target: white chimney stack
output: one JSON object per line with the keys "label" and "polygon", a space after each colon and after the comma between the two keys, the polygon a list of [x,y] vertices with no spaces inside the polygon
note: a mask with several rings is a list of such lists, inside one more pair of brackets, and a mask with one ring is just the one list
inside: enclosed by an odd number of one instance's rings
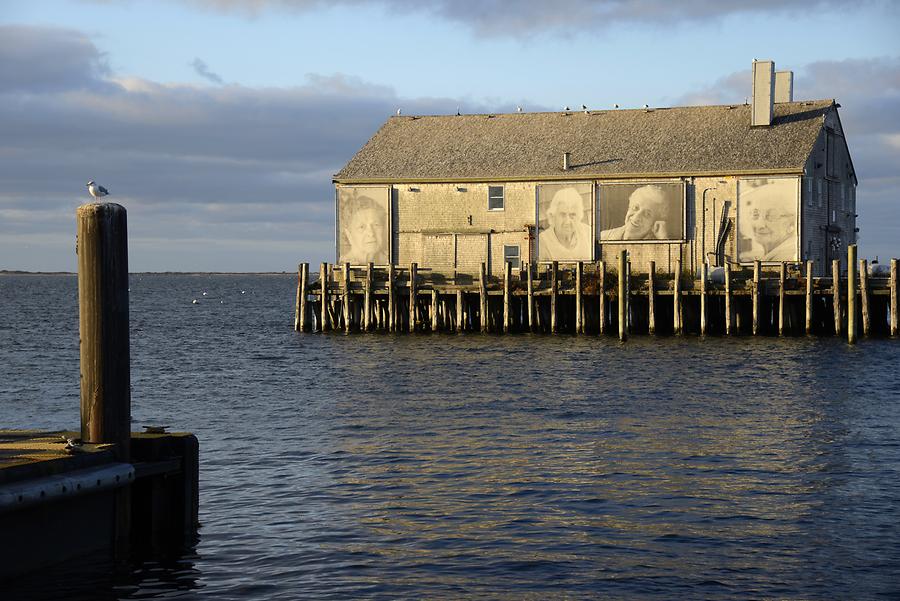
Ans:
{"label": "white chimney stack", "polygon": [[751,114],[751,126],[768,126],[772,124],[775,83],[774,61],[760,61],[754,60],[752,67],[752,91]]}
{"label": "white chimney stack", "polygon": [[793,71],[775,71],[775,86],[774,103],[793,102]]}

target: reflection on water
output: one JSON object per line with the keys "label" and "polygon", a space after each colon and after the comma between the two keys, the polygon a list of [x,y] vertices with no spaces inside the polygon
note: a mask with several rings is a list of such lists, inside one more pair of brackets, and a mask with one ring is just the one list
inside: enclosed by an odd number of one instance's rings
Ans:
{"label": "reflection on water", "polygon": [[[900,534],[895,513],[899,499],[900,347],[895,341],[865,341],[853,349],[834,339],[634,338],[625,344],[595,337],[491,336],[298,335],[290,331],[293,277],[211,276],[133,276],[132,281],[132,344],[135,423],[165,423],[196,432],[201,442],[201,539],[194,555],[142,565],[118,579],[95,582],[108,598],[189,597],[222,599],[365,598],[497,598],[598,597],[646,599],[697,598],[874,599],[900,597]],[[0,278],[1,381],[0,396],[0,423],[14,427],[66,428],[77,422],[77,312],[72,278]],[[51,349],[36,343],[46,332],[55,342]],[[55,312],[62,327],[53,330],[45,320]]]}

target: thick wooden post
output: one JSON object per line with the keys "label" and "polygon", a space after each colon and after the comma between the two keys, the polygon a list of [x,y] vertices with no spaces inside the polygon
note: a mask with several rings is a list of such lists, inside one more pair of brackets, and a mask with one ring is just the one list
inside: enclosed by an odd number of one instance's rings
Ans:
{"label": "thick wooden post", "polygon": [[624,249],[620,251],[618,261],[618,322],[619,338],[624,341],[627,337],[627,279],[626,252]]}
{"label": "thick wooden post", "polygon": [[510,328],[511,316],[510,304],[511,300],[510,296],[511,276],[511,263],[507,261],[504,268],[503,299],[503,332],[508,333]]}
{"label": "thick wooden post", "polygon": [[536,325],[534,317],[534,309],[533,280],[532,263],[526,264],[527,280],[527,314],[529,331],[534,332]]}
{"label": "thick wooden post", "polygon": [[759,335],[759,311],[760,303],[761,281],[761,264],[759,260],[754,261],[753,280],[752,288],[751,292],[752,296],[752,335]]}
{"label": "thick wooden post", "polygon": [[847,272],[847,324],[848,343],[854,344],[857,339],[856,310],[856,289],[857,285],[856,272],[857,245],[848,245],[847,254],[848,263]]}
{"label": "thick wooden post", "polygon": [[438,332],[438,312],[439,296],[436,288],[433,287],[431,293],[431,332]]}
{"label": "thick wooden post", "polygon": [[673,329],[675,334],[682,334],[683,330],[682,310],[681,295],[682,297],[681,282],[681,259],[675,261],[675,271],[673,275]]}
{"label": "thick wooden post", "polygon": [[309,267],[308,263],[301,263],[299,267],[297,299],[297,313],[295,317],[295,331],[306,331],[308,328],[308,313],[307,288],[309,284]]}
{"label": "thick wooden post", "polygon": [[408,322],[409,332],[415,332],[417,325],[417,300],[418,296],[417,285],[417,263],[414,262],[410,264],[409,271],[409,324]]}
{"label": "thick wooden post", "polygon": [[117,461],[128,461],[130,457],[130,428],[131,419],[127,219],[126,211],[121,205],[110,203],[90,203],[77,208],[77,245],[81,385],[80,394],[81,437],[84,442],[114,444],[112,451]]}
{"label": "thick wooden post", "polygon": [[489,305],[488,300],[486,280],[486,267],[485,263],[481,263],[480,267],[479,280],[480,308],[480,328],[481,332],[489,332],[489,318],[488,311]]}
{"label": "thick wooden post", "polygon": [[786,264],[783,260],[779,266],[779,286],[778,309],[778,332],[779,336],[784,336],[784,326],[785,292],[786,270]]}
{"label": "thick wooden post", "polygon": [[351,322],[350,301],[351,297],[350,292],[350,265],[348,261],[343,264],[342,282],[343,296],[343,315],[345,330],[348,334],[351,330]]}
{"label": "thick wooden post", "polygon": [[655,334],[655,270],[656,266],[655,261],[649,261],[648,282],[648,334]]}
{"label": "thick wooden post", "polygon": [[576,333],[580,334],[584,333],[583,300],[583,293],[582,289],[584,265],[582,261],[579,261],[576,266],[576,282],[575,307]]}
{"label": "thick wooden post", "polygon": [[302,268],[302,263],[298,267],[298,281],[296,294],[294,327],[295,331],[301,331],[301,298],[304,294]]}
{"label": "thick wooden post", "polygon": [[558,278],[558,262],[553,260],[551,268],[551,313],[550,317],[551,321],[551,333],[557,333],[557,312]]}
{"label": "thick wooden post", "polygon": [[324,332],[329,329],[328,310],[328,263],[322,263],[320,267],[320,277],[321,300],[320,331]]}
{"label": "thick wooden post", "polygon": [[598,317],[599,325],[599,334],[603,335],[606,331],[606,306],[605,283],[605,263],[599,260],[598,265],[598,285],[597,285],[599,297],[599,313]]}
{"label": "thick wooden post", "polygon": [[363,331],[370,331],[370,323],[372,312],[372,295],[373,273],[374,266],[372,262],[368,262],[366,270],[365,288],[364,295],[364,302]]}
{"label": "thick wooden post", "polygon": [[705,260],[702,264],[701,275],[701,284],[700,313],[700,331],[701,335],[706,335],[707,331],[707,290],[708,266]]}
{"label": "thick wooden post", "polygon": [[869,305],[867,260],[862,258],[859,262],[859,273],[860,295],[861,311],[863,336],[869,336],[871,324],[870,320]]}
{"label": "thick wooden post", "polygon": [[843,332],[843,325],[841,305],[840,284],[840,260],[834,259],[832,263],[833,298],[833,309],[834,317],[835,335],[840,336]]}
{"label": "thick wooden post", "polygon": [[805,335],[812,335],[813,302],[813,275],[814,263],[811,259],[806,262],[806,283],[805,306],[806,310],[805,315]]}
{"label": "thick wooden post", "polygon": [[456,294],[456,332],[463,332],[465,328],[464,296],[462,289],[457,289]]}
{"label": "thick wooden post", "polygon": [[727,336],[733,334],[732,319],[733,321],[732,308],[731,264],[726,260],[724,265],[725,287],[725,331]]}
{"label": "thick wooden post", "polygon": [[900,325],[898,318],[898,293],[898,259],[894,258],[890,260],[890,330],[892,336],[897,336]]}
{"label": "thick wooden post", "polygon": [[395,273],[394,266],[392,263],[388,265],[388,280],[387,284],[388,288],[388,327],[389,331],[396,331],[397,327],[396,314],[395,281]]}

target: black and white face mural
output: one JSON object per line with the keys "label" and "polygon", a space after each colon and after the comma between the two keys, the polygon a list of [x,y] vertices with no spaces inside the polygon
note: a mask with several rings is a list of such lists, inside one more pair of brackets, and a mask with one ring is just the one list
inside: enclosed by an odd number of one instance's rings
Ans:
{"label": "black and white face mural", "polygon": [[564,184],[543,184],[537,186],[538,256],[538,261],[589,261],[593,259],[594,251],[592,187],[591,183],[568,183]]}
{"label": "black and white face mural", "polygon": [[600,184],[598,196],[600,232],[599,241],[647,241],[684,240],[684,185],[679,182],[673,183]]}
{"label": "black and white face mural", "polygon": [[737,257],[739,262],[764,261],[797,261],[799,256],[798,215],[800,186],[798,178],[756,178],[738,180],[738,235]]}
{"label": "black and white face mural", "polygon": [[371,262],[377,265],[387,265],[390,261],[390,188],[386,186],[380,187],[347,187],[338,189],[337,216],[337,254],[339,263],[348,262],[352,265],[365,265]]}

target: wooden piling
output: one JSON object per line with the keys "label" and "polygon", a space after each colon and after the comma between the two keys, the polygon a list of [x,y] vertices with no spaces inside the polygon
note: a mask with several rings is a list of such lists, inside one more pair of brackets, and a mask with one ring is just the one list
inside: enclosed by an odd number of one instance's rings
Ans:
{"label": "wooden piling", "polygon": [[673,330],[676,335],[683,333],[683,328],[681,294],[681,259],[675,261],[675,272],[673,275]]}
{"label": "wooden piling", "polygon": [[295,331],[306,331],[308,328],[308,310],[307,291],[309,275],[309,267],[308,263],[300,263],[299,269],[297,299],[297,312],[295,318]]}
{"label": "wooden piling", "polygon": [[456,332],[463,332],[465,328],[464,298],[463,293],[461,289],[456,289]]}
{"label": "wooden piling", "polygon": [[724,264],[725,304],[725,332],[727,336],[733,334],[732,319],[733,321],[732,308],[732,298],[731,275],[731,263],[726,260]]}
{"label": "wooden piling", "polygon": [[620,340],[624,341],[627,337],[627,290],[626,283],[627,279],[626,268],[626,250],[622,249],[619,254],[618,263],[618,327]]}
{"label": "wooden piling", "polygon": [[782,261],[779,266],[779,281],[778,304],[778,332],[779,336],[784,336],[784,326],[785,322],[784,318],[785,302],[786,263]]}
{"label": "wooden piling", "polygon": [[488,298],[486,280],[486,265],[482,262],[480,266],[479,281],[480,309],[480,331],[484,333],[489,331]]}
{"label": "wooden piling", "polygon": [[894,258],[890,260],[890,331],[892,336],[897,336],[900,325],[898,322],[898,297],[898,259]]}
{"label": "wooden piling", "polygon": [[857,246],[853,244],[848,246],[847,251],[847,258],[848,262],[847,271],[847,324],[848,343],[853,344],[857,341],[856,320],[856,287],[857,285],[855,272],[856,268]]}
{"label": "wooden piling", "polygon": [[439,296],[436,288],[432,288],[431,295],[431,332],[437,332],[439,324],[438,316],[438,312]]}
{"label": "wooden piling", "polygon": [[127,217],[125,208],[115,203],[90,203],[79,207],[76,212],[81,386],[80,393],[81,437],[84,442],[96,444],[113,444],[112,452],[117,461],[128,461],[130,457],[130,433],[131,423],[128,264]]}
{"label": "wooden piling", "polygon": [[527,315],[529,331],[534,332],[536,325],[534,317],[534,305],[533,282],[532,263],[526,263],[527,283]]}
{"label": "wooden piling", "polygon": [[417,325],[417,300],[418,294],[416,278],[417,280],[417,263],[414,262],[410,264],[409,271],[409,322],[408,324],[409,332],[415,332]]}
{"label": "wooden piling", "polygon": [[364,294],[364,313],[362,326],[364,331],[369,331],[371,322],[372,310],[372,295],[373,273],[374,266],[372,262],[368,262],[366,270],[366,274]]}
{"label": "wooden piling", "polygon": [[700,299],[700,332],[701,336],[706,335],[707,331],[707,292],[708,266],[705,260],[702,264],[701,273],[701,279],[700,286],[701,290]]}
{"label": "wooden piling", "polygon": [[648,280],[648,334],[655,334],[655,270],[656,266],[655,261],[649,261]]}
{"label": "wooden piling", "polygon": [[351,317],[350,306],[351,302],[350,287],[350,265],[348,261],[343,264],[342,282],[343,298],[343,315],[345,332],[350,332],[351,326]]}
{"label": "wooden piling", "polygon": [[324,332],[329,329],[328,300],[328,263],[322,263],[320,267],[321,310],[320,323],[320,331]]}
{"label": "wooden piling", "polygon": [[583,293],[582,289],[583,279],[584,265],[582,261],[579,261],[576,266],[576,278],[575,305],[576,334],[584,334],[583,298]]}
{"label": "wooden piling", "polygon": [[301,330],[300,322],[301,320],[301,297],[304,293],[302,270],[302,264],[298,264],[298,281],[296,293],[294,329],[296,332]]}
{"label": "wooden piling", "polygon": [[859,273],[860,295],[862,325],[863,335],[868,337],[870,334],[870,328],[871,326],[869,309],[870,305],[868,281],[867,260],[862,258],[859,262]]}
{"label": "wooden piling", "polygon": [[510,328],[511,316],[511,309],[510,304],[511,300],[510,296],[511,276],[511,263],[507,261],[504,265],[503,300],[503,332],[508,333]]}
{"label": "wooden piling", "polygon": [[808,336],[812,334],[813,303],[813,273],[814,263],[811,259],[806,262],[806,278],[805,301],[805,323],[804,330],[806,335]]}
{"label": "wooden piling", "polygon": [[395,279],[394,264],[388,264],[388,280],[387,284],[388,288],[388,329],[395,332],[397,328],[396,317]]}
{"label": "wooden piling", "polygon": [[759,260],[754,261],[753,280],[752,288],[751,292],[752,296],[752,335],[759,335],[759,317],[761,274],[761,264]]}
{"label": "wooden piling", "polygon": [[551,268],[551,310],[550,308],[551,333],[557,333],[557,310],[558,278],[558,261],[553,261]]}
{"label": "wooden piling", "polygon": [[840,260],[834,259],[832,263],[833,302],[833,311],[834,317],[835,335],[840,336],[843,332],[843,325],[841,305],[840,284]]}

